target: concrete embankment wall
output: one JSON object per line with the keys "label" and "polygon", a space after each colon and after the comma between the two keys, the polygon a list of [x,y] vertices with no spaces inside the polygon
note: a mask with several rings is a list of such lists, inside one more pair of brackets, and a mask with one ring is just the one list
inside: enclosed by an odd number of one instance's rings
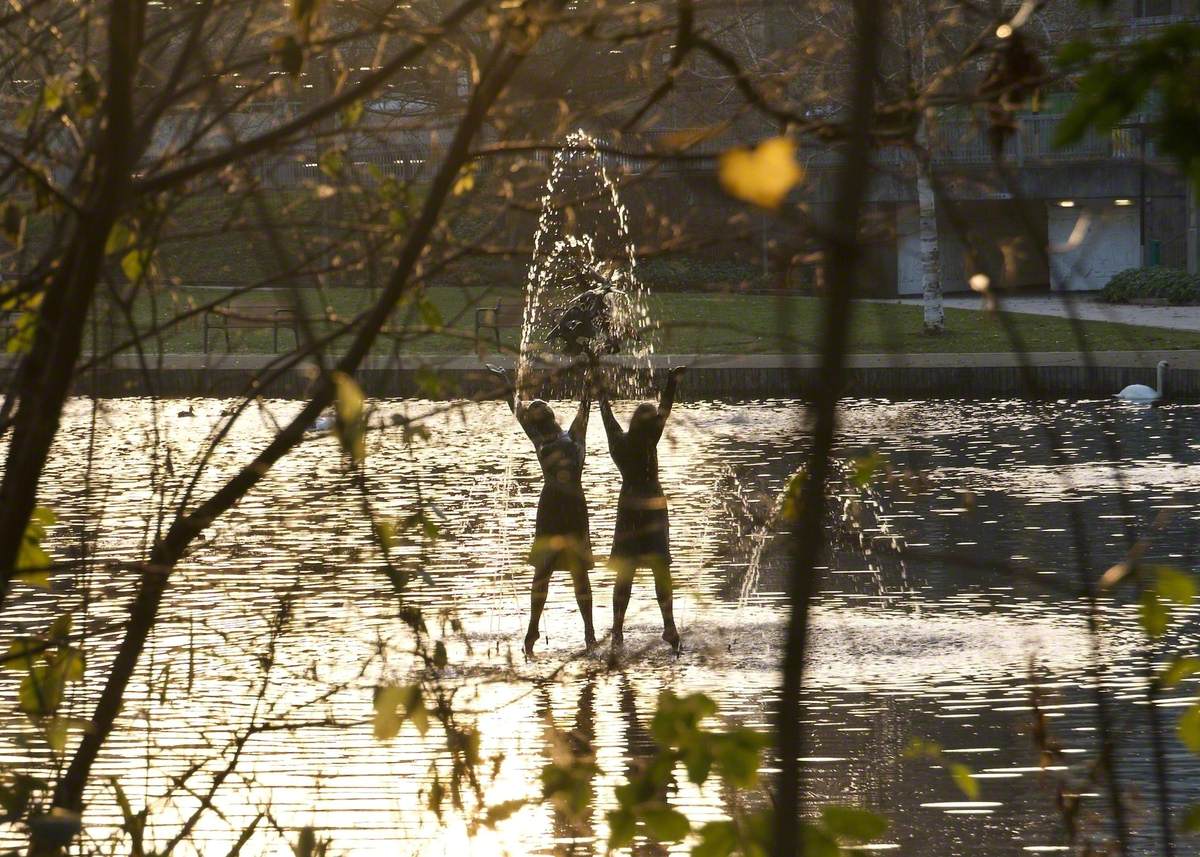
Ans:
{"label": "concrete embankment wall", "polygon": [[[1162,359],[1168,360],[1167,395],[1169,399],[1200,400],[1200,352],[1098,352],[1089,367],[1077,353],[1028,354],[1026,368],[1011,354],[923,355],[856,355],[851,359],[844,393],[849,396],[900,398],[1104,398],[1132,383],[1155,384],[1155,364]],[[110,397],[156,395],[164,397],[239,396],[255,390],[268,397],[295,398],[307,396],[315,373],[312,367],[291,368],[269,381],[268,355],[167,355],[147,372],[123,359],[81,375],[75,392]],[[683,399],[807,397],[821,380],[818,361],[811,356],[753,355],[659,355],[654,361],[660,373],[673,364],[690,367],[681,394]],[[459,398],[495,394],[496,383],[475,357],[427,357],[369,361],[356,376],[369,396],[384,397]]]}

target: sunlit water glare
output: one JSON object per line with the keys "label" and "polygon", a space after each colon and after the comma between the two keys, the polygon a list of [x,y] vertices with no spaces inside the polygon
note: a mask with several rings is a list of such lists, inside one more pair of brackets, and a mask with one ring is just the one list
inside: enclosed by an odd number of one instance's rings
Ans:
{"label": "sunlit water glare", "polygon": [[[613,669],[601,654],[581,658],[582,631],[568,580],[554,578],[537,661],[519,659],[530,578],[521,558],[531,538],[540,474],[532,448],[504,406],[382,400],[378,414],[426,415],[432,438],[408,449],[398,428],[372,434],[367,462],[370,503],[383,519],[405,519],[424,503],[442,532],[433,544],[415,535],[396,550],[415,577],[409,595],[450,652],[444,679],[465,719],[476,723],[487,760],[490,803],[539,796],[538,774],[552,752],[545,727],[573,730],[594,744],[600,769],[587,822],[576,826],[537,802],[491,830],[474,832],[447,801],[441,820],[427,806],[431,784],[448,776],[436,727],[423,739],[409,726],[387,743],[371,735],[372,691],[380,679],[412,680],[412,644],[372,546],[361,494],[347,476],[334,438],[317,436],[281,462],[260,487],[212,527],[178,570],[119,723],[98,764],[86,820],[88,844],[120,854],[119,815],[107,777],[118,777],[135,808],[151,804],[149,840],[165,843],[234,756],[231,745],[251,723],[270,726],[249,739],[191,838],[192,850],[223,855],[257,814],[270,813],[243,853],[287,854],[298,829],[311,824],[332,841],[332,853],[393,855],[602,854],[614,789],[653,748],[648,725],[660,690],[710,693],[729,722],[766,727],[776,702],[786,553],[769,541],[756,551],[752,514],[766,515],[802,457],[800,407],[792,402],[679,404],[659,450],[669,500],[683,656],[672,658],[662,643],[649,574],[638,577],[626,633],[630,654]],[[879,448],[897,476],[866,491],[840,488],[834,504],[860,521],[838,527],[838,548],[822,576],[808,669],[808,801],[862,803],[891,817],[890,853],[1008,855],[1062,844],[1052,785],[1030,738],[1030,689],[1038,684],[1068,772],[1080,776],[1095,759],[1095,711],[1086,671],[1095,664],[1075,571],[1069,504],[1080,504],[1093,574],[1122,558],[1130,531],[1151,534],[1151,556],[1194,569],[1200,477],[1200,409],[1182,406],[1140,411],[1109,403],[853,402],[842,416],[846,455]],[[72,402],[39,500],[60,514],[49,545],[56,558],[76,556],[81,532],[93,535],[100,559],[136,560],[153,537],[161,498],[153,485],[183,486],[226,401],[196,400],[193,420],[133,398],[103,402],[89,451],[91,402]],[[1144,797],[1134,809],[1140,851],[1154,854],[1146,705],[1142,704],[1145,651],[1132,607],[1105,604],[1102,688],[1115,705],[1123,776]],[[60,575],[51,595],[23,588],[5,614],[5,634],[41,629],[58,605],[72,605],[87,632],[88,677],[71,713],[86,717],[121,631],[134,573],[95,571],[86,576]],[[203,498],[250,457],[299,403],[274,401],[242,418],[213,457],[195,492]],[[619,480],[594,416],[584,477],[597,552],[610,545]],[[981,798],[967,802],[945,771],[928,761],[904,760],[904,749],[916,738],[935,741],[978,776]],[[727,795],[682,782],[670,799],[695,821],[725,817]],[[1197,763],[1172,736],[1168,749],[1177,803],[1200,800]],[[0,739],[2,760],[27,765],[45,754],[19,745],[29,727],[11,716]],[[262,661],[281,599],[294,603],[264,690]],[[593,578],[598,631],[608,629],[612,576],[598,568]],[[1161,708],[1169,728],[1195,688],[1185,682]],[[1114,473],[1101,430],[1106,424],[1126,459]],[[1059,431],[1066,449],[1056,462],[1045,444],[1047,426]],[[1167,646],[1195,647],[1191,616]],[[639,841],[637,854],[687,853]],[[0,692],[14,700],[16,673],[4,672]],[[978,565],[958,568],[947,554],[960,554]],[[170,785],[194,766],[185,790]],[[147,453],[157,424],[160,455]],[[1014,574],[983,567],[1011,562]]]}

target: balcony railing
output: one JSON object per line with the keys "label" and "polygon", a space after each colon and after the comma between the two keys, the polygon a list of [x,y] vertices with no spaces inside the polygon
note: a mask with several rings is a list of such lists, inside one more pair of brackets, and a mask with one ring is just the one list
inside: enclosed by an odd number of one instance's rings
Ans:
{"label": "balcony railing", "polygon": [[[1061,115],[1032,115],[1017,118],[1016,128],[1003,139],[1004,162],[1014,166],[1111,161],[1135,162],[1140,156],[1140,130],[1136,127],[1121,127],[1106,133],[1089,129],[1079,141],[1063,148],[1053,145]],[[671,157],[677,150],[672,147],[678,132],[647,133],[638,141],[623,143],[621,152],[606,152],[600,157],[613,174],[640,174],[652,169],[662,174],[712,170],[720,153],[740,142],[731,136],[703,141],[686,149],[684,158]],[[428,146],[410,139],[386,149],[376,144],[350,148],[343,161],[369,181],[372,176],[386,176],[409,181],[428,177],[438,155]],[[935,165],[985,165],[993,162],[993,143],[983,122],[954,120],[938,122],[930,127],[930,153]],[[258,165],[262,181],[274,186],[289,186],[307,179],[322,180],[315,155],[299,155],[287,158],[271,158]],[[818,170],[831,168],[837,165],[840,155],[831,147],[803,145],[797,155],[807,169]],[[913,153],[900,145],[877,149],[874,159],[879,167],[898,169],[912,165]],[[548,166],[554,153],[540,150],[525,157]],[[1156,157],[1152,147],[1147,147],[1147,158]],[[486,171],[495,161],[482,163],[481,168]]]}

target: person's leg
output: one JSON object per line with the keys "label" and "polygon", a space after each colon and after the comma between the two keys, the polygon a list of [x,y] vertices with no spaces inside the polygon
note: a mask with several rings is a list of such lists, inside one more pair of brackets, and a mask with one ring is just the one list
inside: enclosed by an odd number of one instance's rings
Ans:
{"label": "person's leg", "polygon": [[635,563],[624,559],[610,560],[610,564],[616,575],[614,587],[613,607],[612,643],[615,647],[623,644],[623,625],[631,593],[636,567]]}
{"label": "person's leg", "polygon": [[534,567],[534,574],[531,589],[531,607],[530,618],[527,632],[524,642],[524,652],[527,657],[532,655],[534,645],[539,638],[539,630],[540,621],[548,595],[548,588],[553,566],[553,556],[546,556],[539,559],[538,563]]}
{"label": "person's leg", "polygon": [[662,616],[664,630],[662,638],[675,649],[679,649],[680,637],[675,625],[673,614],[673,586],[670,571],[669,561],[660,556],[656,556],[651,559],[650,563],[654,576],[656,596]]}
{"label": "person's leg", "polygon": [[572,574],[575,596],[580,613],[584,623],[585,637],[585,644],[589,647],[594,646],[596,641],[593,622],[593,600],[588,569],[584,568],[581,563],[573,567]]}

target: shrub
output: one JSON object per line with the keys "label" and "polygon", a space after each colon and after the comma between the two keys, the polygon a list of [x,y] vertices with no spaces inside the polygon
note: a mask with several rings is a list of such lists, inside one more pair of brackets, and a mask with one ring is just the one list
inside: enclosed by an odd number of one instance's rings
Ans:
{"label": "shrub", "polygon": [[1147,268],[1130,268],[1116,274],[1100,292],[1100,299],[1112,303],[1126,303],[1141,299],[1164,299],[1173,304],[1186,304],[1200,302],[1200,278],[1178,269],[1162,267]]}
{"label": "shrub", "polygon": [[728,286],[746,283],[752,286],[760,285],[763,277],[761,268],[751,263],[733,260],[716,260],[685,256],[659,256],[639,260],[637,271],[639,278],[653,290],[672,291],[696,290],[713,286]]}

